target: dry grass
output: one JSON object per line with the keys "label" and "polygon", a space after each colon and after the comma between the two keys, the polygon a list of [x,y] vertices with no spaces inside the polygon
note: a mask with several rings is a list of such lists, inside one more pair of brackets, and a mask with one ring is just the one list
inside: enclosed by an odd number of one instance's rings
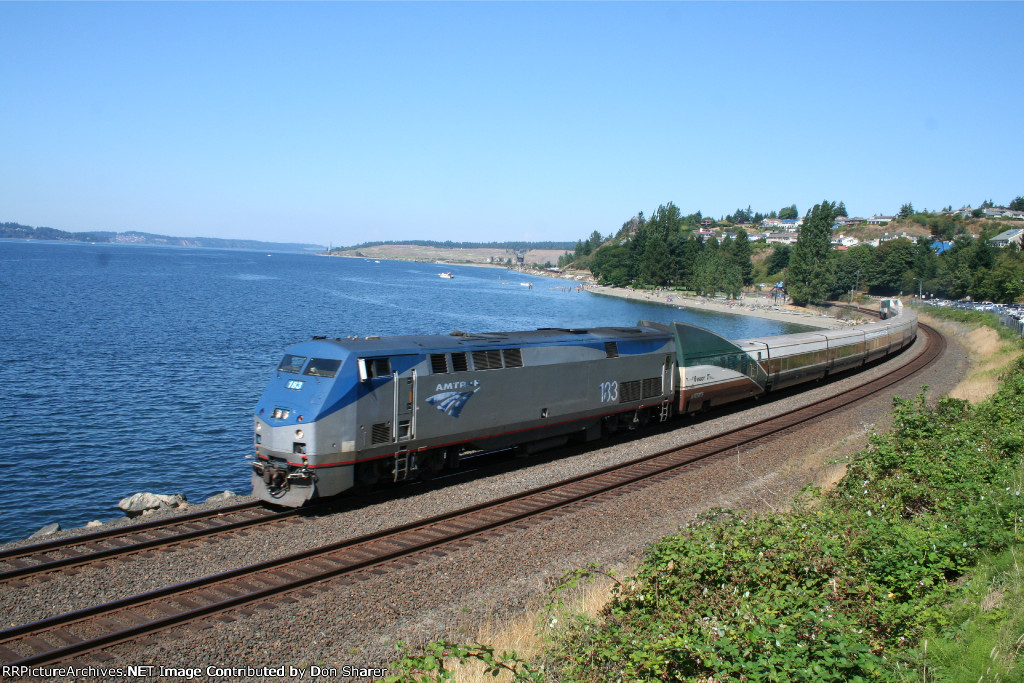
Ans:
{"label": "dry grass", "polygon": [[935,319],[919,312],[921,320],[939,329],[946,335],[959,339],[969,352],[971,364],[966,376],[948,395],[953,398],[963,399],[976,403],[986,399],[994,394],[998,386],[999,377],[1024,351],[1012,344],[1002,340],[996,331],[988,327],[967,328],[960,324]]}
{"label": "dry grass", "polygon": [[[546,615],[538,609],[520,615],[511,621],[503,621],[490,619],[478,627],[475,637],[476,642],[489,644],[498,653],[514,651],[520,659],[531,661],[539,656],[554,625],[549,622],[542,623]],[[595,581],[581,584],[576,588],[561,594],[566,612],[574,614],[598,615],[611,598],[611,591],[615,582],[610,578],[598,577]],[[466,683],[503,682],[511,680],[511,674],[500,675],[496,678],[485,673],[483,665],[478,662],[469,662],[463,665],[453,662],[446,664],[453,670],[455,683]],[[635,566],[621,572],[628,576],[635,572]]]}

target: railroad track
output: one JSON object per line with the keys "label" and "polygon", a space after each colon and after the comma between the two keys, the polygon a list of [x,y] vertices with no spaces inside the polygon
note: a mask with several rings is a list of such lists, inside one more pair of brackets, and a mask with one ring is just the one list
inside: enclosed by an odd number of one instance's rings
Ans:
{"label": "railroad track", "polygon": [[919,325],[929,339],[923,352],[891,373],[837,396],[707,438],[579,477],[393,529],[280,558],[0,631],[0,660],[7,665],[32,667],[63,661],[90,653],[95,660],[111,658],[101,650],[122,642],[147,639],[151,634],[195,622],[198,627],[212,625],[211,617],[227,622],[282,603],[313,595],[316,589],[328,590],[334,581],[350,582],[387,572],[387,565],[407,566],[416,564],[428,554],[445,555],[462,547],[562,514],[610,496],[621,495],[682,471],[705,458],[793,429],[877,393],[927,367],[941,355],[946,342],[932,327]]}
{"label": "railroad track", "polygon": [[22,579],[58,570],[66,570],[130,554],[150,551],[211,536],[233,532],[257,525],[280,521],[295,515],[299,509],[275,511],[258,502],[251,502],[149,522],[25,546],[0,552],[0,584],[11,582],[15,585]]}

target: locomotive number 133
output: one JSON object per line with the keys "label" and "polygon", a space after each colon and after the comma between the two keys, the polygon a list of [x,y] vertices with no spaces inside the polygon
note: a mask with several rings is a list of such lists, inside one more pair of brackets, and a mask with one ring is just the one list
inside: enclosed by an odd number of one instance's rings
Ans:
{"label": "locomotive number 133", "polygon": [[618,381],[610,381],[600,383],[601,397],[601,402],[604,403],[618,401]]}

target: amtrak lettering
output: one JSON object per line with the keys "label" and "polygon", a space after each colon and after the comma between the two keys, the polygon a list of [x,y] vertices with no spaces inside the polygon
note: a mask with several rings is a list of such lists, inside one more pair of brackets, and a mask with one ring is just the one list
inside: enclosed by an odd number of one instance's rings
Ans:
{"label": "amtrak lettering", "polygon": [[470,381],[466,381],[443,383],[437,384],[435,391],[439,392],[443,391],[447,391],[464,388],[472,386],[480,386],[480,380],[472,380]]}
{"label": "amtrak lettering", "polygon": [[[466,381],[438,384],[436,389],[439,393],[427,398],[426,401],[451,417],[458,418],[462,410],[469,398],[481,389],[479,380]],[[457,391],[456,389],[466,388],[471,386],[477,387],[470,391]]]}

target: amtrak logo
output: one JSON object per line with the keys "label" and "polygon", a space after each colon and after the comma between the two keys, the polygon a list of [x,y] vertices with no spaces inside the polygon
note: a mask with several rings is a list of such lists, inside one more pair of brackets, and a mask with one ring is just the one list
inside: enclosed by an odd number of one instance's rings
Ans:
{"label": "amtrak logo", "polygon": [[[425,399],[429,404],[434,405],[449,416],[457,418],[470,397],[480,390],[479,381],[475,380],[471,382],[458,382],[442,384],[438,384],[436,389],[439,393]],[[472,390],[466,391],[457,390],[465,388],[475,386]]]}

